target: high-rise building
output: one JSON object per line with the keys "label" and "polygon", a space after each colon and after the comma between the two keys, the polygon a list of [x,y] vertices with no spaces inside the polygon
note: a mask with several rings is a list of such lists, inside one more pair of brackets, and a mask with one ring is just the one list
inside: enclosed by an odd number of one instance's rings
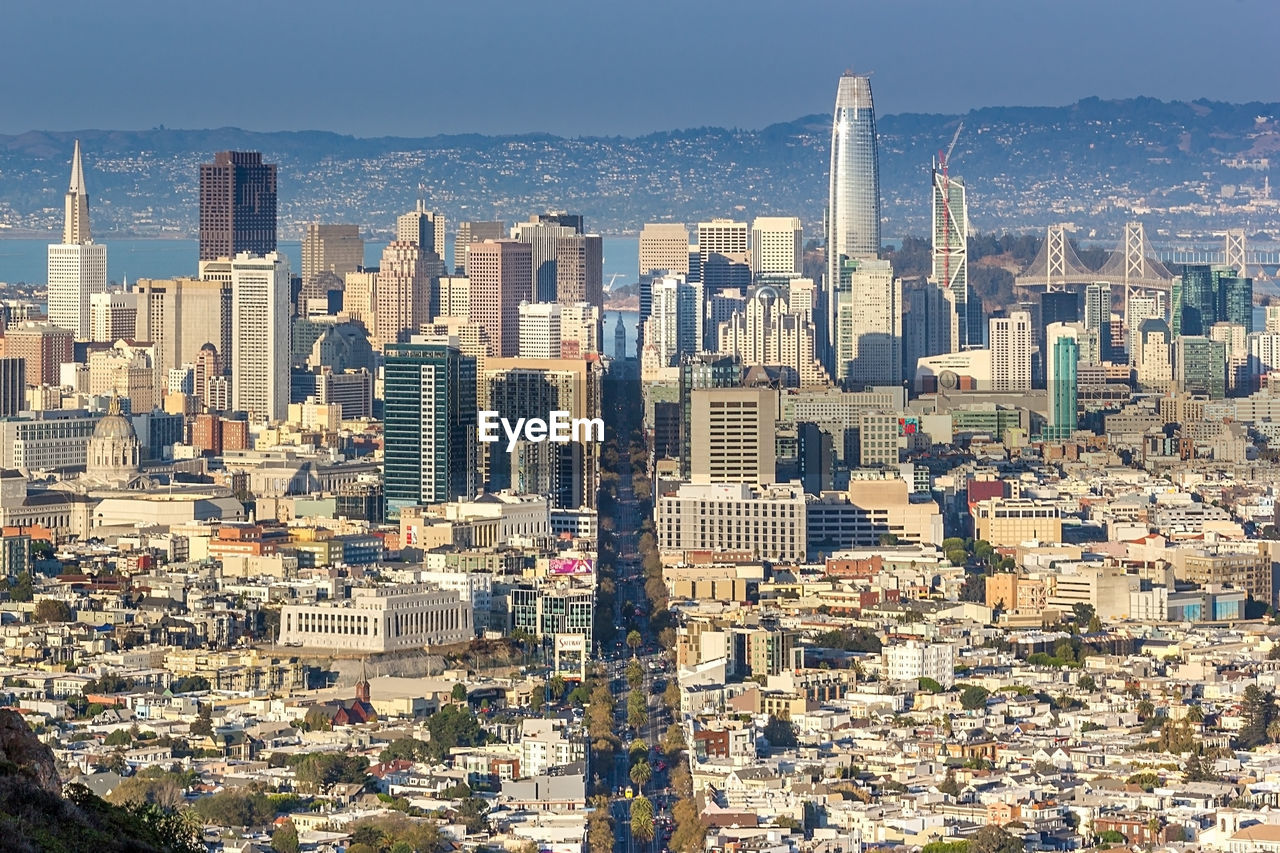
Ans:
{"label": "high-rise building", "polygon": [[121,339],[136,339],[138,300],[137,293],[116,291],[91,294],[90,300],[90,341],[112,343]]}
{"label": "high-rise building", "polygon": [[728,288],[744,289],[750,284],[751,276],[750,257],[748,251],[748,231],[746,223],[727,219],[714,219],[708,222],[699,222],[697,228],[700,275],[704,294]]}
{"label": "high-rise building", "polygon": [[277,228],[277,165],[263,163],[260,152],[225,151],[216,153],[213,163],[201,164],[199,172],[200,209],[199,236],[199,256],[202,261],[234,257],[242,253],[263,256],[275,251]]}
{"label": "high-rise building", "polygon": [[381,257],[374,300],[373,327],[370,342],[376,348],[384,348],[387,344],[404,341],[418,332],[421,326],[430,321],[430,273],[427,267],[429,257],[417,243],[398,240],[388,244]]}
{"label": "high-rise building", "polygon": [[936,282],[925,279],[917,279],[903,284],[902,335],[902,381],[914,382],[917,363],[920,359],[951,352],[952,344],[954,313],[940,286]]}
{"label": "high-rise building", "polygon": [[466,276],[468,254],[470,245],[491,240],[497,241],[508,238],[506,223],[499,221],[463,221],[458,223],[458,230],[455,243],[455,274]]}
{"label": "high-rise building", "polygon": [[519,358],[559,359],[560,355],[562,306],[557,303],[534,303],[522,302],[519,307]]}
{"label": "high-rise building", "polygon": [[261,258],[247,253],[239,253],[232,261],[232,333],[231,356],[232,408],[249,414],[251,418],[273,421],[285,420],[290,400],[291,357],[290,332],[290,274],[287,257],[274,251]]}
{"label": "high-rise building", "polygon": [[[477,408],[497,412],[511,424],[522,418],[546,418],[549,411],[568,411],[570,419],[597,418],[601,416],[602,368],[599,362],[579,359],[522,358],[516,359],[489,359],[479,380]],[[531,442],[520,439],[509,454],[504,445],[486,444],[480,450],[489,490],[509,489],[548,496],[553,506],[567,508],[596,505],[599,444],[591,442]]]}
{"label": "high-rise building", "polygon": [[1259,390],[1264,384],[1271,385],[1264,379],[1273,373],[1280,370],[1280,333],[1268,332],[1255,333],[1248,336],[1249,359],[1249,372],[1253,390]]}
{"label": "high-rise building", "polygon": [[364,263],[364,242],[359,233],[359,225],[310,223],[306,225],[302,245],[302,283],[304,290],[323,272],[333,273],[341,279],[348,273],[358,270]]}
{"label": "high-rise building", "polygon": [[981,314],[980,307],[972,303],[967,277],[967,245],[968,223],[965,185],[962,179],[953,177],[935,160],[932,171],[932,279],[939,284],[952,309],[951,351],[961,351],[969,347],[981,345],[981,333],[973,334],[973,313]]}
{"label": "high-rise building", "polygon": [[427,210],[425,202],[420,199],[414,211],[402,215],[397,218],[397,241],[415,243],[426,253],[434,253],[437,259],[426,258],[431,276],[441,275],[446,271],[444,261],[446,250],[446,219],[443,213]]}
{"label": "high-rise building", "polygon": [[651,313],[645,325],[644,344],[646,350],[653,350],[660,366],[670,366],[676,363],[681,355],[696,353],[701,349],[700,296],[699,284],[687,282],[684,276],[669,275],[662,278],[653,288]]}
{"label": "high-rise building", "polygon": [[1130,346],[1132,362],[1134,366],[1139,389],[1146,392],[1165,393],[1169,392],[1172,379],[1172,368],[1169,325],[1162,317],[1148,317],[1142,321]]}
{"label": "high-rise building", "polygon": [[709,388],[691,391],[691,476],[694,483],[744,483],[750,485],[770,484],[776,480],[775,425],[778,415],[777,391],[767,388]]}
{"label": "high-rise building", "polygon": [[742,371],[740,365],[734,358],[701,354],[682,357],[679,367],[680,444],[679,451],[682,477],[689,478],[691,470],[692,422],[692,395],[697,389],[718,388],[731,388],[740,385]]}
{"label": "high-rise building", "polygon": [[25,404],[26,380],[26,361],[22,357],[0,357],[0,417],[12,417],[27,408]]}
{"label": "high-rise building", "polygon": [[1047,327],[1046,334],[1049,349],[1046,372],[1049,404],[1049,421],[1047,430],[1049,438],[1068,438],[1078,429],[1078,397],[1077,382],[1079,358],[1078,336],[1082,330],[1078,326],[1054,322]]}
{"label": "high-rise building", "polygon": [[1224,348],[1224,358],[1226,389],[1227,395],[1236,396],[1250,393],[1249,359],[1248,334],[1243,325],[1219,321],[1211,326],[1207,335],[1212,341],[1222,344]]}
{"label": "high-rise building", "polygon": [[71,331],[46,322],[34,321],[23,321],[6,328],[3,340],[3,355],[7,358],[18,358],[24,360],[26,382],[34,386],[43,385],[59,385],[61,366],[73,362],[73,335]]}
{"label": "high-rise building", "polygon": [[1145,292],[1131,292],[1127,297],[1125,308],[1124,326],[1129,344],[1130,363],[1135,361],[1133,350],[1140,335],[1143,322],[1148,319],[1157,319],[1166,320],[1168,316],[1168,294],[1159,291]]}
{"label": "high-rise building", "polygon": [[869,76],[847,73],[840,78],[836,97],[832,130],[828,204],[825,218],[827,231],[826,240],[827,272],[825,286],[827,322],[826,349],[834,356],[838,307],[836,293],[841,277],[842,265],[846,259],[875,259],[880,250],[880,198],[876,125]]}
{"label": "high-rise building", "polygon": [[1222,275],[1217,279],[1218,321],[1244,327],[1246,334],[1253,332],[1253,278],[1236,275]]}
{"label": "high-rise building", "polygon": [[513,239],[531,245],[531,285],[534,302],[557,302],[557,258],[559,239],[584,233],[582,216],[562,213],[551,213],[533,216],[526,222],[516,224],[512,232]]}
{"label": "high-rise building", "polygon": [[175,278],[171,279],[140,279],[133,285],[137,300],[135,339],[152,342],[157,377],[167,377],[168,369],[195,362],[204,345],[211,345],[225,360],[232,351],[232,281]]}
{"label": "high-rise building", "polygon": [[750,249],[751,272],[756,282],[786,283],[803,275],[803,232],[800,220],[795,217],[758,217],[752,222]]}
{"label": "high-rise building", "polygon": [[836,380],[849,385],[895,385],[901,380],[902,296],[901,280],[894,276],[891,264],[888,260],[846,258],[839,268],[840,281],[836,289],[838,304],[836,339]]}
{"label": "high-rise building", "polygon": [[534,301],[532,290],[532,245],[510,239],[470,244],[468,253],[469,303],[469,320],[485,327],[489,337],[490,355],[501,357],[515,357],[519,351],[519,306],[522,301]]}
{"label": "high-rise building", "polygon": [[1029,391],[1031,387],[1032,322],[1030,313],[1023,311],[1013,311],[1008,318],[991,318],[989,322],[990,336],[992,390],[1003,392]]}
{"label": "high-rise building", "polygon": [[[588,353],[601,353],[602,323],[603,312],[595,306],[584,302],[580,302],[569,305],[561,305],[560,358],[576,358],[585,357]],[[623,332],[625,338],[625,328]]]}
{"label": "high-rise building", "polygon": [[603,310],[603,251],[602,238],[598,235],[576,234],[559,238],[556,243],[555,287],[556,301],[562,304],[586,302]]}
{"label": "high-rise building", "polygon": [[373,329],[376,306],[377,282],[378,274],[376,270],[363,269],[348,273],[344,276],[343,313],[351,321],[358,322],[368,330]]}
{"label": "high-rise building", "polygon": [[437,282],[438,317],[451,317],[468,318],[470,310],[470,280],[464,276],[441,276]]}
{"label": "high-rise building", "polygon": [[75,141],[69,186],[65,199],[63,242],[48,245],[47,261],[48,315],[50,322],[72,332],[76,338],[88,338],[90,331],[90,303],[92,295],[105,291],[107,279],[107,248],[92,241],[88,208],[88,196],[84,178],[80,143]]}
{"label": "high-rise building", "polygon": [[[719,324],[717,352],[733,356],[746,365],[777,366],[785,369],[784,382],[802,387],[827,386],[831,381],[817,357],[815,329],[809,315],[790,306],[784,292],[770,284],[754,285],[744,311],[735,312],[730,319]],[[797,290],[803,298],[806,294],[802,287]]]}
{"label": "high-rise building", "polygon": [[638,347],[644,347],[643,332],[645,321],[650,317],[652,300],[651,294],[653,283],[665,275],[685,275],[689,281],[690,261],[689,230],[681,223],[646,223],[640,234],[638,280],[639,286]]}
{"label": "high-rise building", "polygon": [[1223,399],[1226,395],[1226,344],[1201,336],[1183,335],[1175,338],[1174,347],[1174,381],[1176,390],[1186,394],[1205,396],[1211,399]]}
{"label": "high-rise building", "polygon": [[397,519],[403,508],[473,497],[477,489],[477,380],[475,359],[446,344],[411,342],[387,345],[384,372],[385,406],[384,449],[384,491],[387,519]]}
{"label": "high-rise building", "polygon": [[655,273],[689,274],[689,231],[683,224],[673,223],[646,223],[640,233],[639,240],[639,259],[638,280],[642,282]]}
{"label": "high-rise building", "polygon": [[1112,290],[1110,282],[1093,282],[1086,286],[1084,302],[1084,323],[1086,331],[1097,331],[1099,338],[1100,361],[1110,361],[1112,357],[1111,332]]}

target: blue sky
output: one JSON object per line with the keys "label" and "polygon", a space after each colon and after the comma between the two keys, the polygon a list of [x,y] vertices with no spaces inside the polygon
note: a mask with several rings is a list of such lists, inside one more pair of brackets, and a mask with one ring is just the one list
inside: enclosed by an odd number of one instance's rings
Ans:
{"label": "blue sky", "polygon": [[735,0],[595,0],[366,0],[220,0],[201,4],[160,0],[5,0],[0,11],[0,133],[52,129],[238,126],[257,130],[326,129],[363,136],[546,131],[566,135],[613,135],[701,125],[756,127],[830,109],[837,77],[845,68],[872,72],[878,113],[957,112],[980,106],[1066,104],[1083,97],[1153,96],[1165,99],[1280,100],[1273,47],[1280,32],[1278,0],[955,0],[945,3],[920,0]]}

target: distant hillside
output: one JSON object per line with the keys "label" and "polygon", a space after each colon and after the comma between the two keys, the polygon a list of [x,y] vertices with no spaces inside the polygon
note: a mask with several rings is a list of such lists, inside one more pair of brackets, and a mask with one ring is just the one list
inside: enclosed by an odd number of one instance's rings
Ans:
{"label": "distant hillside", "polygon": [[[417,139],[352,137],[318,131],[258,133],[234,129],[47,132],[0,136],[0,222],[9,233],[54,230],[60,221],[73,138],[82,138],[96,232],[139,235],[192,235],[197,211],[197,165],[222,148],[257,149],[280,166],[280,216],[284,236],[296,238],[306,220],[348,221],[385,234],[397,214],[413,206],[420,183],[431,205],[457,219],[517,219],[550,208],[582,212],[593,231],[634,234],[649,219],[696,221],[714,216],[799,215],[809,236],[819,236],[827,177],[830,117],[814,115],[756,130],[705,128],[661,132],[635,138],[451,135]],[[1145,98],[1109,102],[1093,98],[1069,106],[984,108],[961,116],[909,114],[880,117],[882,189],[886,237],[928,233],[930,158],[947,144],[961,119],[965,124],[952,158],[952,173],[966,179],[973,227],[990,232],[1072,220],[1100,239],[1113,239],[1123,221],[1140,215],[1151,234],[1230,227],[1280,231],[1280,209],[1260,196],[1280,147],[1280,103],[1168,102]]]}

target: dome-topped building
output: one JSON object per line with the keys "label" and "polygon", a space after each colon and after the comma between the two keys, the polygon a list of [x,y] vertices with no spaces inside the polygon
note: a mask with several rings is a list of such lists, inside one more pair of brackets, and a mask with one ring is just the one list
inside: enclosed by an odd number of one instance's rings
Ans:
{"label": "dome-topped building", "polygon": [[96,426],[88,447],[86,477],[105,483],[124,486],[139,473],[141,460],[141,444],[130,420],[122,414],[119,397],[113,396],[107,413]]}

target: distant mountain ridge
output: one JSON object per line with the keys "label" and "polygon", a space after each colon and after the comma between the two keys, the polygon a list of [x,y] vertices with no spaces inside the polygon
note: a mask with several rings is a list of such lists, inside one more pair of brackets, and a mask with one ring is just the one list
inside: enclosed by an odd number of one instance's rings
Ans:
{"label": "distant mountain ridge", "polygon": [[[413,207],[421,184],[428,203],[456,222],[461,219],[521,219],[548,208],[582,212],[592,230],[613,234],[637,232],[646,220],[695,222],[717,216],[798,215],[809,237],[819,237],[826,192],[830,117],[812,115],[756,130],[701,128],[656,132],[636,137],[560,137],[548,134],[361,138],[322,131],[184,130],[29,132],[0,138],[0,233],[53,231],[59,227],[73,138],[82,140],[96,234],[192,236],[198,208],[197,166],[219,149],[252,149],[280,165],[280,218],[283,238],[296,238],[307,220],[356,222],[373,233],[387,234],[397,214]],[[888,114],[878,119],[885,236],[927,233],[930,213],[929,170],[932,157],[950,141],[959,120],[965,123],[951,160],[953,174],[966,179],[973,227],[985,231],[1035,227],[1068,219],[1106,240],[1129,218],[1144,218],[1150,233],[1246,227],[1252,230],[1280,230],[1280,210],[1262,195],[1280,147],[1280,103],[1165,102],[1149,98],[1117,100],[1090,98],[1065,107],[987,107],[962,115]]]}

